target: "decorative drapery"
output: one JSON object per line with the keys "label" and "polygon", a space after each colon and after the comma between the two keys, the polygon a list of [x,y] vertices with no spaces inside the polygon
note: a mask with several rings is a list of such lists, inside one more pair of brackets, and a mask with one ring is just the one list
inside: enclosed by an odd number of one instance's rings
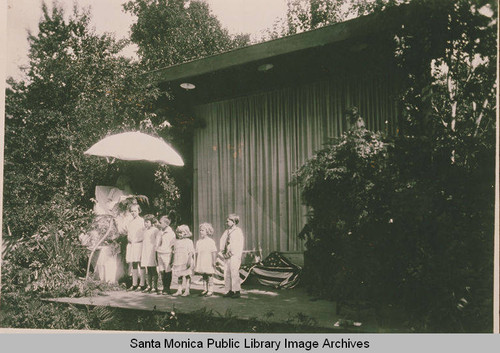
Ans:
{"label": "decorative drapery", "polygon": [[357,80],[343,78],[328,80],[200,105],[195,107],[196,118],[205,120],[205,127],[196,129],[194,139],[194,224],[195,230],[201,222],[211,222],[215,230],[214,240],[218,241],[224,229],[225,219],[230,212],[240,215],[240,226],[245,234],[245,250],[262,248],[264,256],[273,251],[303,251],[303,243],[297,236],[306,222],[307,209],[301,204],[300,193],[297,187],[289,185],[293,173],[330,138],[338,136],[344,131],[343,111],[350,106],[357,106],[369,129],[394,133],[397,109],[393,95],[396,91],[396,84],[388,77],[365,77]]}

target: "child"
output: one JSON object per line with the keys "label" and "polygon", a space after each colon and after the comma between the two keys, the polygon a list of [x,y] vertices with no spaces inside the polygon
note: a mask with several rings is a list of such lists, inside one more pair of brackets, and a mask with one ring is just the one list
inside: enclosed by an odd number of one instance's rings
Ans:
{"label": "child", "polygon": [[161,278],[163,285],[162,294],[169,294],[169,290],[172,278],[172,268],[171,264],[173,247],[176,237],[174,232],[170,226],[171,221],[169,217],[165,215],[160,218],[160,223],[159,227],[161,232],[160,236],[157,239],[157,244],[156,249],[158,257],[158,268],[161,274]]}
{"label": "child", "polygon": [[220,248],[225,260],[224,275],[226,293],[223,297],[230,298],[240,298],[241,282],[239,272],[244,244],[244,238],[242,230],[237,226],[239,222],[239,216],[235,214],[230,214],[226,220],[226,230],[223,234],[220,240]]}
{"label": "child", "polygon": [[143,243],[141,259],[141,267],[146,268],[147,276],[147,283],[148,287],[142,292],[146,293],[150,293],[154,290],[158,294],[158,276],[156,268],[157,264],[156,255],[156,250],[157,238],[161,236],[159,230],[152,224],[157,223],[156,219],[153,215],[149,214],[144,217]]}
{"label": "child", "polygon": [[[145,273],[144,269],[140,267],[141,257],[142,253],[144,221],[142,217],[139,216],[141,210],[139,205],[135,203],[129,205],[128,209],[131,216],[130,221],[124,226],[127,233],[127,238],[128,242],[126,250],[126,262],[132,264],[132,286],[127,290],[142,290],[146,289],[145,282]],[[140,281],[140,288],[139,285],[139,279]]]}
{"label": "child", "polygon": [[195,272],[202,275],[204,284],[204,289],[201,294],[203,296],[213,296],[213,277],[217,253],[217,249],[214,240],[211,238],[214,232],[212,225],[208,223],[202,223],[199,228],[200,238],[196,244],[196,263]]}
{"label": "child", "polygon": [[[177,226],[176,233],[177,238],[174,244],[174,251],[173,270],[174,274],[178,276],[178,287],[177,292],[172,295],[174,296],[180,296],[178,295],[186,296],[190,295],[190,285],[194,262],[194,246],[192,240],[189,239],[192,235],[187,225]],[[182,288],[184,288],[184,293],[182,293]]]}

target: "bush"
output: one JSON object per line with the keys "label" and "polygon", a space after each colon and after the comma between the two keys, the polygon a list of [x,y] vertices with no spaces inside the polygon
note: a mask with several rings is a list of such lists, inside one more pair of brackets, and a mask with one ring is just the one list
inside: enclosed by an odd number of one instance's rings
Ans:
{"label": "bush", "polygon": [[[301,186],[303,202],[312,208],[308,220],[308,225],[312,231],[306,242],[308,263],[303,278],[308,282],[307,286],[316,292],[341,301],[347,298],[358,300],[382,297],[374,294],[381,291],[386,281],[380,274],[384,272],[385,263],[380,256],[387,241],[387,231],[391,224],[391,216],[386,198],[388,189],[392,187],[392,178],[389,172],[387,157],[390,144],[383,141],[381,134],[371,132],[367,130],[357,130],[332,141],[327,147],[320,151],[295,174],[295,182]],[[390,296],[383,299],[390,300]]]}
{"label": "bush", "polygon": [[[428,163],[425,171],[417,164],[413,173],[408,165],[408,155],[417,157],[433,146],[402,135],[390,143],[384,141],[381,135],[364,130],[358,130],[344,135],[319,152],[295,174],[295,182],[301,186],[303,202],[311,208],[308,220],[309,232],[305,232],[307,252],[303,279],[312,292],[338,301],[369,302],[379,312],[390,305],[396,305],[406,312],[407,325],[417,331],[452,332],[483,332],[491,329],[493,220],[493,196],[487,185],[492,185],[493,170],[484,169],[477,170],[465,165],[436,163]],[[490,153],[485,149],[476,149],[475,157]]]}

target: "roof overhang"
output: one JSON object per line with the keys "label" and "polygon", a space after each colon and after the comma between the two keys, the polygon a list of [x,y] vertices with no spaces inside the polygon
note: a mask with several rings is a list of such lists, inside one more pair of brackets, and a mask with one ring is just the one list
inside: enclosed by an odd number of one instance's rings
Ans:
{"label": "roof overhang", "polygon": [[[310,31],[229,51],[224,53],[144,73],[149,80],[172,93],[178,100],[199,103],[248,94],[254,92],[272,89],[278,86],[283,86],[320,79],[328,75],[339,75],[367,71],[385,70],[392,65],[392,60],[383,49],[393,38],[395,31],[401,24],[408,11],[406,6],[398,6],[383,12],[362,17]],[[191,90],[185,90],[179,86],[183,83],[190,83],[196,87]],[[262,71],[262,65],[273,64],[272,70]]]}

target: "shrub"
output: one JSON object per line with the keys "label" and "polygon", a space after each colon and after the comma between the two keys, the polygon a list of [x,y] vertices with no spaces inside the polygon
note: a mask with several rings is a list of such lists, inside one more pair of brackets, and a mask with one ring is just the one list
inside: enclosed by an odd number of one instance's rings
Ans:
{"label": "shrub", "polygon": [[380,286],[384,286],[380,274],[384,269],[384,264],[378,254],[387,240],[387,230],[390,225],[391,217],[386,198],[388,189],[392,187],[391,178],[387,163],[389,143],[383,141],[381,134],[371,132],[367,130],[357,130],[332,141],[327,147],[320,151],[295,173],[295,182],[301,186],[303,202],[312,209],[307,222],[313,233],[306,241],[307,252],[308,263],[303,278],[308,282],[308,287],[321,294],[340,300],[347,298],[362,300],[374,297],[374,293],[381,290]]}
{"label": "shrub", "polygon": [[[461,164],[427,163],[424,171],[419,163],[410,170],[408,157],[417,159],[434,147],[429,141],[400,136],[390,143],[384,141],[381,135],[363,129],[345,134],[320,151],[295,173],[295,182],[301,186],[303,202],[311,209],[308,219],[309,232],[305,232],[307,252],[304,280],[311,291],[338,301],[369,302],[378,312],[390,305],[396,305],[404,311],[410,328],[419,331],[448,332],[483,332],[491,329],[493,220],[493,195],[487,186],[493,184],[492,171],[485,168],[477,170]],[[480,148],[475,150],[475,158],[483,158],[492,152]],[[428,153],[438,154],[439,150]]]}

